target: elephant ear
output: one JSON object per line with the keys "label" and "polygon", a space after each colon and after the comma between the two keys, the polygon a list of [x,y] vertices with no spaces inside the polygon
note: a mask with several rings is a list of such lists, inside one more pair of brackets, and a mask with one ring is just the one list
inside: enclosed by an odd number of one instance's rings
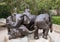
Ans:
{"label": "elephant ear", "polygon": [[30,19],[27,15],[23,14],[21,17],[21,18],[23,22],[23,24],[29,24],[30,23]]}
{"label": "elephant ear", "polygon": [[29,17],[25,16],[24,17],[24,24],[29,24],[30,22],[30,21]]}

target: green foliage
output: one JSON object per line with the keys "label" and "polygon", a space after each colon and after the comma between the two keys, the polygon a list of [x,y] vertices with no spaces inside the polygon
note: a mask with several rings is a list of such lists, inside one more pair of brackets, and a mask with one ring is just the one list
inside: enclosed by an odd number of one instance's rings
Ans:
{"label": "green foliage", "polygon": [[0,5],[0,18],[5,18],[9,16],[10,15],[9,8],[8,9],[6,5]]}
{"label": "green foliage", "polygon": [[60,16],[52,16],[52,22],[55,24],[59,24],[60,26]]}
{"label": "green foliage", "polygon": [[[3,9],[0,9],[3,10],[4,9],[6,11],[8,12],[9,15],[11,13],[12,14],[14,12],[14,9],[16,7],[17,9],[16,11],[17,11],[17,13],[21,13],[24,12],[24,10],[26,7],[29,7],[30,8],[30,11],[32,14],[40,14],[40,13],[45,13],[47,11],[51,9],[60,9],[60,0],[4,0],[0,2],[2,3],[5,2],[6,5],[6,8],[5,5],[3,6],[2,7],[4,7]],[[9,12],[11,12],[9,13]],[[1,5],[2,5],[2,4]],[[1,7],[1,6],[0,6]],[[5,9],[6,9],[6,10]]]}
{"label": "green foliage", "polygon": [[21,11],[25,9],[27,7],[29,7],[31,11],[31,13],[38,14],[38,11],[41,11],[42,9],[47,10],[51,9],[55,9],[59,7],[60,7],[60,0],[4,0],[7,4],[8,5],[9,5],[12,10],[15,6],[16,7],[19,9],[16,11]]}

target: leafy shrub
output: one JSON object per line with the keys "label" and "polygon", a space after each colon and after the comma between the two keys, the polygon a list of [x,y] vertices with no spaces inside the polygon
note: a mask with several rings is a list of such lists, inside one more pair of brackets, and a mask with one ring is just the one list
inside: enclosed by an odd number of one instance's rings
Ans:
{"label": "leafy shrub", "polygon": [[55,24],[59,24],[60,26],[60,16],[52,16],[52,22]]}
{"label": "leafy shrub", "polygon": [[0,18],[6,18],[10,15],[9,8],[5,5],[0,5]]}

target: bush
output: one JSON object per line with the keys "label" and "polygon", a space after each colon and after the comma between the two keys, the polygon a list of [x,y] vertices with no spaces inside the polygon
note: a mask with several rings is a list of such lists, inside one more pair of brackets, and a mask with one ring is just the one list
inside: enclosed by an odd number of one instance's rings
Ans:
{"label": "bush", "polygon": [[9,8],[5,5],[0,5],[0,18],[6,18],[10,15]]}
{"label": "bush", "polygon": [[52,16],[52,21],[55,25],[56,24],[60,25],[60,16]]}

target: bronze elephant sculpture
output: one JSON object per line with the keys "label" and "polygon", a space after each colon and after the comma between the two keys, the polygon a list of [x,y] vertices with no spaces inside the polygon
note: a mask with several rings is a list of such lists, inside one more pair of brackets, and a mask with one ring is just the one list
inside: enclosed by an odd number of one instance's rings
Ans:
{"label": "bronze elephant sculpture", "polygon": [[[49,29],[50,29],[50,31],[51,33],[53,29],[52,28],[52,23],[51,19],[52,19],[50,14],[41,14],[36,16],[34,15],[28,14],[24,14],[26,15],[30,18],[30,22],[31,23],[27,24],[26,28],[28,25],[28,28],[30,24],[31,24],[30,28],[33,24],[33,27],[30,29],[29,27],[30,31],[32,28],[37,28],[37,29],[34,34],[35,35],[34,38],[37,39],[39,38],[38,34],[38,30],[41,29],[43,29],[43,38],[47,39],[47,37]],[[26,25],[26,24],[25,23],[25,25]]]}
{"label": "bronze elephant sculpture", "polygon": [[[50,14],[41,14],[36,16],[35,15],[32,15],[30,14],[29,15],[27,14],[27,15],[30,18],[30,23],[29,24],[25,24],[26,27],[29,28],[31,31],[33,28],[37,28],[34,34],[34,38],[37,39],[40,37],[38,36],[38,31],[39,29],[43,29],[43,38],[47,39],[48,32],[50,28],[50,32],[52,32],[53,29],[52,29],[52,21],[51,21],[52,18],[51,18],[51,15]],[[30,27],[29,27],[30,24]],[[32,25],[33,25],[33,26]],[[32,26],[32,27],[31,26]],[[31,28],[30,28],[31,27]]]}
{"label": "bronze elephant sculpture", "polygon": [[[37,39],[40,37],[38,36],[38,31],[40,27],[40,29],[43,29],[43,38],[47,39],[48,32],[50,28],[50,31],[52,32],[52,22],[51,22],[51,18],[50,15],[47,14],[41,14],[36,16],[36,15],[31,15],[31,14],[29,15],[24,14],[24,15],[20,14],[18,15],[11,16],[6,19],[7,20],[7,27],[8,27],[8,31],[11,30],[9,28],[19,28],[21,24],[22,25],[22,24],[27,27],[26,28],[27,30],[32,30],[30,31],[32,33],[31,31],[35,30],[35,32],[34,32],[34,38]],[[14,16],[16,16],[16,21],[14,23],[13,18]],[[12,18],[11,18],[12,17]],[[17,17],[18,17],[18,18]],[[15,25],[14,25],[15,24]],[[29,31],[28,31],[29,32]]]}

